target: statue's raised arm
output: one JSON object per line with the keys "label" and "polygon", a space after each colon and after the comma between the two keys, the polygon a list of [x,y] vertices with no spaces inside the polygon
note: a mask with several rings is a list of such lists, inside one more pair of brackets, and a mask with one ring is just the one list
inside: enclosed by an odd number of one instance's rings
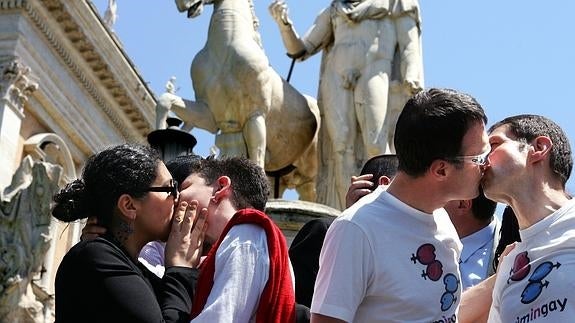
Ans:
{"label": "statue's raised arm", "polygon": [[278,24],[284,45],[287,50],[289,56],[294,57],[301,57],[306,50],[305,45],[295,30],[292,22],[289,17],[287,4],[282,0],[274,0],[268,8],[271,15],[276,22]]}

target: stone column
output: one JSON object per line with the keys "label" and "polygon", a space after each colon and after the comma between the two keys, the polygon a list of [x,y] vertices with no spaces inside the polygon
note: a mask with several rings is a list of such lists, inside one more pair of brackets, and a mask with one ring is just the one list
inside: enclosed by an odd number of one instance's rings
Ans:
{"label": "stone column", "polygon": [[17,57],[11,56],[0,57],[0,165],[8,165],[8,169],[0,173],[0,187],[5,187],[10,184],[11,178],[20,155],[19,146],[20,132],[22,121],[25,117],[24,112],[24,105],[30,94],[38,88],[38,84],[32,80],[31,69],[20,62]]}

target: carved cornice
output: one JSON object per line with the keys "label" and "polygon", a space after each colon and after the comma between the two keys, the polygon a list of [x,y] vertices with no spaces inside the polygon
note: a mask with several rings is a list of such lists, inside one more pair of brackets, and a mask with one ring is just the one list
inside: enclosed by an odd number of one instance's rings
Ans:
{"label": "carved cornice", "polygon": [[[31,20],[41,32],[66,65],[108,117],[121,134],[129,140],[142,140],[151,130],[152,124],[137,105],[127,92],[125,87],[111,71],[112,69],[96,49],[96,45],[87,37],[84,30],[70,14],[62,1],[58,0],[41,0],[37,1],[23,0],[0,0],[0,10],[5,9],[23,8]],[[76,62],[74,56],[56,35],[52,32],[43,18],[31,2],[40,3],[44,8],[56,21],[67,38],[98,80],[108,93],[117,103],[121,110],[120,112],[110,107],[97,85],[85,74],[86,70]],[[140,98],[153,100],[153,96],[148,90],[144,82],[142,82],[143,86],[138,85],[145,93]],[[130,122],[137,135],[126,126],[126,119]]]}
{"label": "carved cornice", "polygon": [[7,9],[20,8],[26,0],[0,0],[0,9]]}

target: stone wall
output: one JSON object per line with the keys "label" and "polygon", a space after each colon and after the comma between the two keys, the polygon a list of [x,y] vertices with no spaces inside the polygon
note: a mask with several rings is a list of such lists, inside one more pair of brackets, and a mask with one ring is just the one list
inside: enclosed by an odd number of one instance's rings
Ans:
{"label": "stone wall", "polygon": [[[0,0],[0,165],[0,191],[3,215],[0,224],[1,248],[9,248],[0,259],[0,289],[0,322],[52,322],[53,281],[56,269],[65,252],[78,241],[82,224],[78,223],[67,225],[56,222],[50,215],[50,199],[40,205],[33,195],[42,193],[51,198],[54,188],[31,184],[36,180],[46,183],[55,183],[56,188],[75,178],[87,157],[106,146],[127,141],[144,142],[155,121],[155,98],[111,31],[104,25],[91,1],[31,0]],[[59,169],[57,178],[41,175],[35,168]],[[28,175],[22,176],[21,168],[29,164]],[[14,186],[19,181],[28,185]],[[29,186],[37,187],[30,191]]]}

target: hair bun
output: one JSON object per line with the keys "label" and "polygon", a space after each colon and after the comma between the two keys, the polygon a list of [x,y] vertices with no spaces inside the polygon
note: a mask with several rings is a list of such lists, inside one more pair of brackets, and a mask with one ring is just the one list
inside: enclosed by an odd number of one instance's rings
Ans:
{"label": "hair bun", "polygon": [[69,183],[54,196],[55,205],[52,211],[52,214],[55,218],[64,222],[70,222],[88,217],[88,211],[85,204],[86,187],[83,181],[79,179],[77,179]]}

